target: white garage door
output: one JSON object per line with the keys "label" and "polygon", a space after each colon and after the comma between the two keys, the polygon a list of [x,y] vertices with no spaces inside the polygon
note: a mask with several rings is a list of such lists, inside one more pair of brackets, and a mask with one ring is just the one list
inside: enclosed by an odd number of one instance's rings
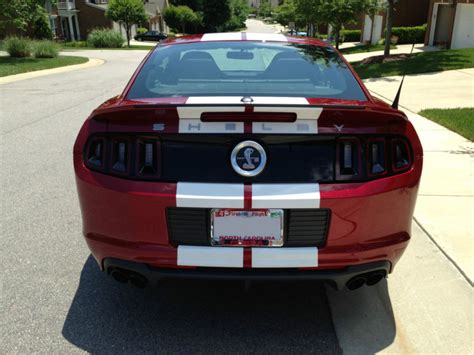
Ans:
{"label": "white garage door", "polygon": [[474,47],[474,4],[458,4],[457,7],[452,40],[451,47],[452,49],[465,48],[470,48]]}

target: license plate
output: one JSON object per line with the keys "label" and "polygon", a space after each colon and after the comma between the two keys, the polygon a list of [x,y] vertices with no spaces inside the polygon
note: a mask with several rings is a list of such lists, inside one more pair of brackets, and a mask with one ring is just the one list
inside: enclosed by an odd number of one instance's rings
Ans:
{"label": "license plate", "polygon": [[283,246],[283,230],[284,212],[280,209],[264,209],[248,211],[228,209],[213,209],[211,212],[211,244],[223,246],[250,246],[279,247]]}

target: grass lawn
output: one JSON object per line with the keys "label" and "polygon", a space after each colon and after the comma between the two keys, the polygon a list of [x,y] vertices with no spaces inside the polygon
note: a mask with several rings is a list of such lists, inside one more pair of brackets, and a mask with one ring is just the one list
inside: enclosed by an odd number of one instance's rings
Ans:
{"label": "grass lawn", "polygon": [[352,63],[353,67],[362,79],[401,75],[405,69],[408,74],[414,74],[434,72],[449,70],[470,68],[474,67],[474,48],[466,48],[468,49],[451,50],[447,50],[432,52],[428,52],[413,54],[411,58],[404,60],[373,64],[361,64],[360,62]]}
{"label": "grass lawn", "polygon": [[84,63],[88,61],[89,58],[69,56],[60,56],[56,58],[35,58],[31,57],[25,58],[2,57],[0,59],[0,77],[34,71],[65,66]]}
{"label": "grass lawn", "polygon": [[[384,50],[384,46],[383,44],[379,44],[373,45],[363,44],[365,45],[359,45],[342,49],[340,49],[340,52],[344,55],[352,54],[369,52],[378,51],[382,51]],[[391,45],[391,49],[395,49],[398,48],[394,45]]]}
{"label": "grass lawn", "polygon": [[457,108],[455,109],[430,109],[422,110],[419,114],[435,122],[440,124],[474,142],[474,108]]}

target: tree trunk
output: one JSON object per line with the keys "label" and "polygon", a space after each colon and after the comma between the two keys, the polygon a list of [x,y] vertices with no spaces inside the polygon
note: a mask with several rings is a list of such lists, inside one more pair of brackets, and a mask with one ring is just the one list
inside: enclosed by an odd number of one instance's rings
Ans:
{"label": "tree trunk", "polygon": [[335,37],[336,45],[336,49],[340,50],[339,49],[340,36],[341,30],[342,27],[340,26],[336,26],[338,27],[334,27]]}
{"label": "tree trunk", "polygon": [[370,17],[371,21],[371,28],[370,33],[369,44],[372,45],[373,36],[374,24],[375,19],[375,15]]}
{"label": "tree trunk", "polygon": [[386,27],[385,44],[384,57],[388,57],[390,54],[392,31],[394,12],[394,0],[388,0],[387,22]]}
{"label": "tree trunk", "polygon": [[130,47],[131,28],[131,25],[127,23],[126,22],[125,26],[127,41],[127,46]]}

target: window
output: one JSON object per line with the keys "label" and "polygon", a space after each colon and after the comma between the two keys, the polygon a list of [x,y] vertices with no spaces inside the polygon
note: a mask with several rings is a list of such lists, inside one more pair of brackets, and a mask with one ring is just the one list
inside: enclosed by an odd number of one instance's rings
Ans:
{"label": "window", "polygon": [[363,101],[367,99],[360,86],[347,66],[332,48],[288,43],[271,43],[243,41],[241,42],[206,42],[160,46],[153,53],[143,67],[128,94],[128,99],[182,96],[291,96],[359,100]]}

